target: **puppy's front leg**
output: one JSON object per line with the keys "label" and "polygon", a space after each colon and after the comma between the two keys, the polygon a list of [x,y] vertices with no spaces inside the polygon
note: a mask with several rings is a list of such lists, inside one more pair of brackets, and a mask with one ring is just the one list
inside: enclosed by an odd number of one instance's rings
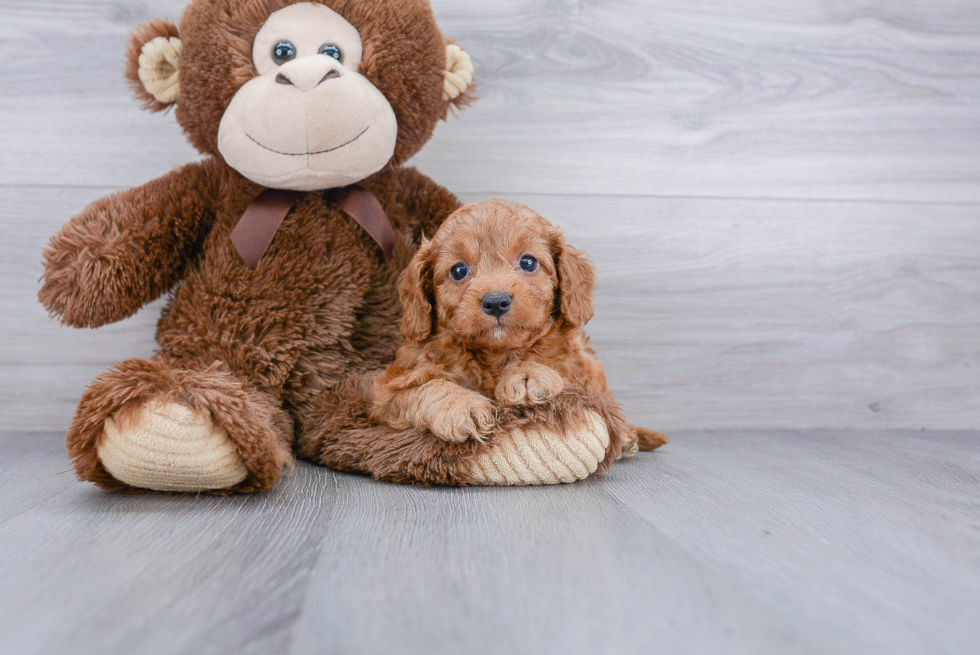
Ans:
{"label": "puppy's front leg", "polygon": [[543,404],[553,400],[564,390],[564,382],[559,373],[550,367],[532,362],[523,362],[506,367],[495,389],[495,396],[499,402],[514,405],[528,405]]}
{"label": "puppy's front leg", "polygon": [[492,402],[484,396],[447,380],[433,380],[410,392],[408,418],[416,427],[427,428],[438,438],[458,443],[473,439],[481,441],[491,433],[495,423],[494,408]]}

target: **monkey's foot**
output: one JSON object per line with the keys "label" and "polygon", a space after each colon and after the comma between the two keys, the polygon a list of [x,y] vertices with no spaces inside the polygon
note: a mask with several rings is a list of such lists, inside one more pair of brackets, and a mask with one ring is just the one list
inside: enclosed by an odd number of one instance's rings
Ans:
{"label": "monkey's foot", "polygon": [[164,492],[199,492],[229,489],[244,481],[249,473],[227,431],[215,423],[209,414],[197,412],[177,402],[161,398],[149,401],[135,408],[129,408],[106,419],[103,436],[97,447],[97,454],[105,469],[117,480],[133,487]]}
{"label": "monkey's foot", "polygon": [[604,420],[595,412],[588,412],[581,427],[563,436],[547,429],[533,430],[523,430],[515,429],[496,442],[490,450],[478,456],[473,471],[473,484],[507,486],[530,485],[546,485],[570,483],[585,479],[597,471],[606,454],[610,441],[609,431]]}
{"label": "monkey's foot", "polygon": [[270,488],[280,477],[284,468],[292,463],[291,442],[293,435],[293,422],[274,396],[254,389],[219,362],[203,370],[175,369],[161,357],[153,360],[131,359],[120,363],[97,378],[84,392],[66,438],[69,453],[79,477],[108,490],[126,492],[154,491],[221,494],[258,492]]}

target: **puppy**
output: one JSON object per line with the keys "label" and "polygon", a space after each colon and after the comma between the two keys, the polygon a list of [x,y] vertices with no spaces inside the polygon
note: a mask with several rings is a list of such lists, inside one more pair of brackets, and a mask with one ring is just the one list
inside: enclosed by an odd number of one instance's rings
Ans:
{"label": "puppy", "polygon": [[[404,341],[393,364],[373,382],[371,418],[398,429],[421,428],[448,442],[482,441],[493,433],[500,409],[540,406],[553,402],[568,387],[609,395],[604,372],[582,328],[593,317],[592,296],[595,283],[595,270],[583,253],[567,245],[560,230],[529,208],[509,201],[497,200],[463,207],[447,220],[431,241],[424,242],[398,283],[404,315],[401,328]],[[630,428],[621,445],[627,454],[654,449],[668,442],[663,434],[641,428]]]}

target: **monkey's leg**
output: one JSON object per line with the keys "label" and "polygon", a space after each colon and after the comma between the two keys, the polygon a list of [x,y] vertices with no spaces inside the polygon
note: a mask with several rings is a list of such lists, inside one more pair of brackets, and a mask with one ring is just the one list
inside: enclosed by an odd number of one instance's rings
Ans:
{"label": "monkey's leg", "polygon": [[462,443],[451,443],[436,437],[426,430],[415,429],[399,430],[372,422],[368,417],[371,401],[370,384],[373,374],[351,379],[337,391],[322,394],[317,398],[309,423],[300,430],[300,456],[338,470],[363,473],[392,482],[434,485],[544,485],[576,482],[604,470],[622,454],[624,446],[634,435],[608,392],[568,388],[551,403],[532,407],[503,409],[502,423],[486,444],[473,440]]}
{"label": "monkey's leg", "polygon": [[352,376],[339,389],[322,393],[313,402],[313,409],[299,431],[298,452],[301,457],[340,471],[361,473],[391,482],[430,485],[462,486],[472,483],[473,462],[485,446],[474,440],[463,443],[452,443],[436,437],[427,430],[415,428],[397,429],[375,423],[368,417],[372,400],[370,388],[376,372]]}
{"label": "monkey's leg", "polygon": [[96,378],[83,395],[67,438],[69,452],[79,477],[108,490],[133,492],[146,491],[173,492],[247,493],[268,489],[279,479],[284,466],[291,464],[292,420],[273,396],[255,389],[219,362],[204,370],[184,370],[173,368],[162,357],[153,360],[129,359]]}

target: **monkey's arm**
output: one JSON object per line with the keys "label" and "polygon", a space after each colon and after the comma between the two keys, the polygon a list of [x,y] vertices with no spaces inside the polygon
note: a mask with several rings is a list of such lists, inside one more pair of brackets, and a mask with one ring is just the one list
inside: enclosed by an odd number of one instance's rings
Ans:
{"label": "monkey's arm", "polygon": [[43,256],[45,271],[38,299],[50,312],[72,327],[99,327],[128,317],[166,292],[181,279],[186,262],[196,254],[214,219],[214,205],[220,183],[219,170],[212,160],[185,166],[145,185],[96,201],[62,228],[52,239]]}

